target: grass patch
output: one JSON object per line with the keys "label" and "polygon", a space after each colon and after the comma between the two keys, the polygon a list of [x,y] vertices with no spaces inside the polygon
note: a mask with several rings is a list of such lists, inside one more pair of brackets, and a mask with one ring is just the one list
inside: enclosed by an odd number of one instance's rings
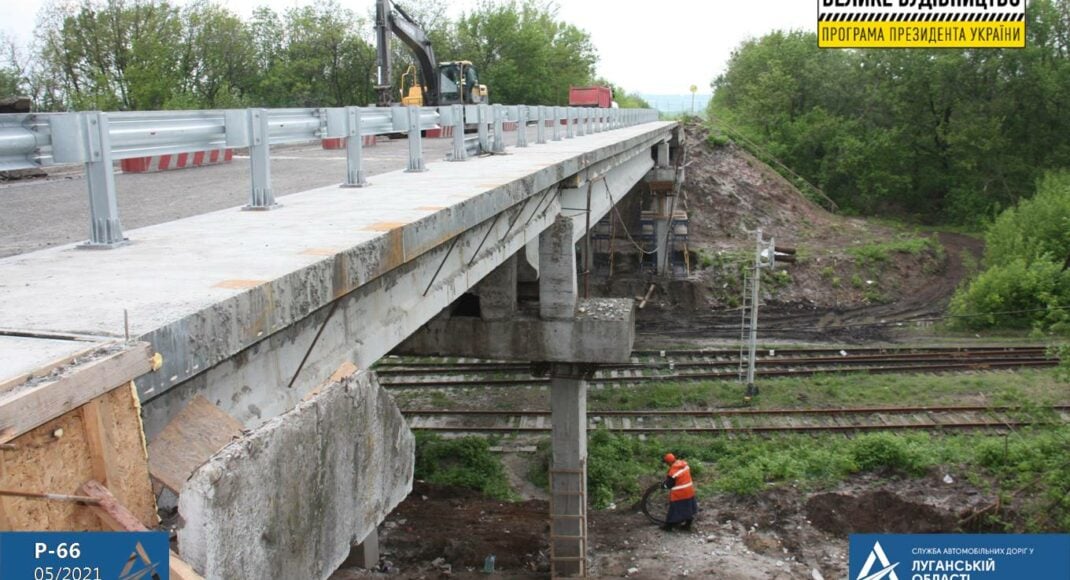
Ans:
{"label": "grass patch", "polygon": [[[828,488],[853,475],[870,472],[893,478],[917,477],[941,467],[1009,499],[1018,498],[1021,520],[1016,527],[1028,531],[1070,530],[1070,459],[1070,426],[1065,426],[1024,428],[1009,436],[980,434],[936,435],[925,433],[868,433],[846,440],[841,436],[788,435],[776,437],[734,437],[679,435],[641,439],[600,430],[589,436],[588,489],[592,505],[601,510],[611,504],[638,500],[645,486],[663,476],[662,454],[669,451],[688,460],[701,497],[719,493],[751,496],[777,485],[789,484],[812,490]],[[532,474],[545,487],[545,470],[549,449],[544,445],[539,449],[543,459],[542,475]]]}
{"label": "grass patch", "polygon": [[[856,405],[904,405],[1017,404],[1028,402],[1045,405],[1070,402],[1070,388],[1062,379],[1062,372],[1056,369],[1029,369],[1018,371],[939,375],[902,375],[834,374],[795,378],[774,378],[760,381],[761,394],[752,402],[755,408],[830,407]],[[587,394],[591,410],[630,410],[684,408],[714,408],[741,404],[744,387],[732,381],[707,381],[690,383],[661,383],[612,389],[592,390]]]}
{"label": "grass patch", "polygon": [[424,431],[415,431],[416,446],[414,478],[434,484],[467,488],[479,491],[491,498],[503,500],[514,500],[517,496],[511,489],[500,460],[490,451],[491,441],[481,437],[465,437],[453,439],[444,439],[436,434]]}
{"label": "grass patch", "polygon": [[903,237],[892,241],[864,244],[847,248],[846,252],[853,257],[862,266],[881,264],[888,262],[893,253],[903,253],[918,257],[924,253],[931,253],[934,257],[941,258],[944,250],[942,246],[935,237]]}

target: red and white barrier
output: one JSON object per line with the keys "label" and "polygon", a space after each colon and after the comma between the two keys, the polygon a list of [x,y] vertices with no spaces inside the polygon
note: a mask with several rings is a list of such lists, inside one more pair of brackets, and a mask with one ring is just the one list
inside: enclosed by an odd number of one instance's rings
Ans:
{"label": "red and white barrier", "polygon": [[442,126],[439,128],[425,130],[424,135],[425,138],[453,138],[455,130],[454,126]]}
{"label": "red and white barrier", "polygon": [[[346,148],[346,138],[328,138],[326,139],[322,139],[322,148],[325,150],[340,150]],[[363,147],[375,146],[377,142],[377,136],[373,135],[365,135],[363,138]]]}
{"label": "red and white barrier", "polygon": [[148,173],[225,163],[232,161],[234,152],[230,149],[217,149],[219,150],[202,151],[126,159],[120,160],[120,167],[124,173]]}

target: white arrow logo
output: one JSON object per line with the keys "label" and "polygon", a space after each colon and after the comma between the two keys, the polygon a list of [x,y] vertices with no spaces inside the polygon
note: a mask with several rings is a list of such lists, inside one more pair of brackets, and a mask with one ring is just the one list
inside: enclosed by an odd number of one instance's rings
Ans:
{"label": "white arrow logo", "polygon": [[[874,546],[860,572],[856,580],[899,580],[894,570],[900,563],[891,564],[878,540]],[[871,574],[871,570],[878,561],[883,568]]]}

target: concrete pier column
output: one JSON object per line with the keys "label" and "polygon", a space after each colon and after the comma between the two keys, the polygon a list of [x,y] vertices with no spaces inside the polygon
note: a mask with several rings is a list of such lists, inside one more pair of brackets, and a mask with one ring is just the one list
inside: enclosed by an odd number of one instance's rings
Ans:
{"label": "concrete pier column", "polygon": [[586,577],[587,527],[586,461],[587,457],[587,422],[586,407],[587,379],[593,371],[592,365],[556,363],[550,366],[551,385],[552,463],[550,469],[551,517],[551,555],[552,577]]}
{"label": "concrete pier column", "polygon": [[517,256],[513,255],[483,279],[478,286],[478,293],[480,301],[480,312],[482,320],[510,320],[516,312],[517,302]]}
{"label": "concrete pier column", "polygon": [[372,569],[377,568],[380,556],[379,545],[378,531],[376,527],[360,544],[353,545],[348,558],[344,563],[342,567],[354,567],[366,569]]}
{"label": "concrete pier column", "polygon": [[657,144],[656,149],[656,159],[657,167],[662,168],[666,168],[670,167],[670,151],[669,144],[666,140]]}
{"label": "concrete pier column", "polygon": [[541,318],[548,320],[572,319],[575,315],[578,292],[576,254],[573,239],[573,223],[570,218],[558,216],[553,226],[543,231],[539,239],[539,294]]}
{"label": "concrete pier column", "polygon": [[672,204],[671,196],[661,193],[655,194],[655,209],[656,213],[655,222],[655,226],[656,246],[658,249],[656,257],[657,261],[657,274],[661,275],[667,273],[668,263],[668,259],[671,254],[672,249],[669,245],[669,229],[671,226],[671,221],[670,208]]}
{"label": "concrete pier column", "polygon": [[580,239],[577,245],[578,256],[577,261],[578,272],[586,277],[581,283],[585,284],[589,278],[591,274],[586,274],[588,271],[593,272],[593,255],[588,255],[589,245],[588,234]]}

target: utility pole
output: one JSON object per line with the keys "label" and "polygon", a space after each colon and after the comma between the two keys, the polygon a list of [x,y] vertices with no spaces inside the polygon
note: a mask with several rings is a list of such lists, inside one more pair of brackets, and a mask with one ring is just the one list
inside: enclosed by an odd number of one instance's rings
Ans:
{"label": "utility pole", "polygon": [[[764,267],[763,262],[763,252],[766,248],[766,244],[763,238],[763,231],[759,228],[756,232],[756,244],[754,265],[751,274],[750,294],[749,298],[750,310],[750,318],[748,327],[748,350],[747,369],[745,381],[746,387],[746,399],[749,400],[758,394],[758,390],[755,384],[755,375],[758,317],[760,294],[760,284],[761,272]],[[767,266],[772,269],[772,259]]]}
{"label": "utility pole", "polygon": [[776,247],[774,239],[765,239],[760,228],[756,231],[755,256],[752,270],[744,277],[743,316],[743,326],[747,347],[747,365],[744,379],[746,386],[745,399],[749,401],[760,393],[755,383],[759,304],[760,300],[760,282],[762,270],[774,270],[777,262],[796,263],[796,248]]}

